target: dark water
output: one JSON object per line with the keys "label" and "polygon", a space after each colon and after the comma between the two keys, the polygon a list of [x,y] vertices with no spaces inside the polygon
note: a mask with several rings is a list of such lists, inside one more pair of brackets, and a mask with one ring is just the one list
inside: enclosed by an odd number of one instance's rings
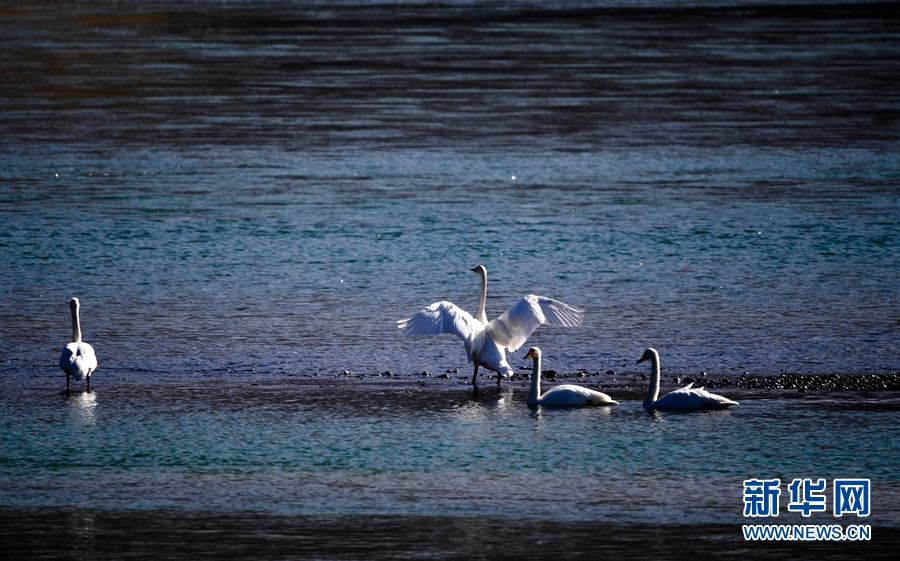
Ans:
{"label": "dark water", "polygon": [[695,527],[682,525],[659,527],[613,524],[601,526],[580,521],[564,525],[530,520],[500,521],[488,518],[465,517],[455,518],[433,517],[314,518],[217,514],[198,517],[171,511],[117,516],[55,512],[15,512],[12,516],[0,511],[0,537],[10,537],[2,528],[36,522],[43,528],[49,521],[60,531],[32,534],[17,540],[21,545],[10,551],[11,557],[94,559],[141,558],[202,559],[236,558],[300,559],[594,559],[616,556],[638,559],[728,559],[737,556],[758,559],[891,559],[891,553],[870,543],[793,543],[761,544],[735,539],[733,529],[713,524],[700,531]]}
{"label": "dark water", "polygon": [[[727,413],[649,416],[638,406],[643,386],[634,362],[648,345],[659,349],[665,374],[886,374],[900,371],[900,96],[900,12],[896,4],[661,2],[639,3],[213,3],[17,3],[0,5],[0,422],[0,551],[23,557],[110,558],[141,557],[502,558],[614,555],[651,558],[732,555],[857,558],[890,553],[900,529],[896,395],[721,391],[742,403]],[[525,407],[523,380],[472,397],[463,346],[451,337],[399,339],[393,322],[443,298],[474,311],[479,279],[468,270],[481,262],[489,269],[488,316],[496,316],[527,292],[551,296],[586,309],[580,329],[539,329],[528,343],[542,346],[546,369],[599,372],[623,404],[611,410],[533,411]],[[740,535],[740,482],[747,477],[850,477],[870,477],[876,490],[875,539],[868,544],[749,544]],[[65,381],[55,363],[70,334],[66,301],[81,297],[84,336],[100,357],[91,395],[59,396]],[[584,501],[558,500],[574,489],[591,489]],[[509,358],[515,370],[526,364],[524,348]]]}

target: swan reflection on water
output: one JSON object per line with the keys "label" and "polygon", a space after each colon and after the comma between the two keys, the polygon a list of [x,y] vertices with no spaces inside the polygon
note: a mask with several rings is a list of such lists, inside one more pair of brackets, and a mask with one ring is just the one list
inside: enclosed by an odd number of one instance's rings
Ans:
{"label": "swan reflection on water", "polygon": [[486,390],[474,387],[471,396],[455,408],[455,415],[469,421],[486,421],[497,416],[498,411],[504,415],[513,413],[516,405],[512,387],[498,387]]}
{"label": "swan reflection on water", "polygon": [[97,404],[96,392],[82,392],[80,393],[74,393],[69,396],[67,400],[69,405],[69,419],[73,424],[88,425],[92,425],[95,421],[95,412]]}
{"label": "swan reflection on water", "polygon": [[536,405],[528,404],[529,413],[527,417],[537,420],[542,420],[554,417],[566,419],[571,419],[573,415],[578,415],[577,419],[584,418],[585,422],[593,422],[600,418],[608,418],[612,416],[612,408],[608,407],[567,407]]}
{"label": "swan reflection on water", "polygon": [[681,418],[694,417],[702,418],[707,416],[711,419],[719,417],[729,417],[732,413],[728,408],[695,410],[685,409],[648,409],[644,409],[645,416],[651,418],[650,430],[665,430],[665,423]]}

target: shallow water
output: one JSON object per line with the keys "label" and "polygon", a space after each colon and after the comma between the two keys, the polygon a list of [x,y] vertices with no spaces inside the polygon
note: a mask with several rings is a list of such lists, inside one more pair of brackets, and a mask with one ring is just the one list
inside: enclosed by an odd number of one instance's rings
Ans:
{"label": "shallow water", "polygon": [[[735,375],[895,373],[900,369],[900,159],[897,155],[900,29],[894,4],[840,5],[645,2],[636,7],[603,2],[539,4],[83,3],[8,5],[0,25],[0,295],[0,483],[3,545],[71,557],[114,557],[141,515],[149,521],[145,538],[131,534],[136,553],[175,526],[221,553],[257,543],[243,535],[216,549],[208,529],[260,524],[273,559],[306,534],[282,531],[305,521],[343,536],[360,526],[373,555],[471,557],[463,530],[472,520],[491,558],[543,555],[539,546],[507,549],[489,544],[566,540],[596,522],[618,528],[609,554],[636,553],[626,542],[653,536],[659,554],[697,557],[697,549],[671,547],[669,538],[690,527],[740,550],[741,482],[746,477],[869,477],[876,491],[872,525],[899,528],[896,394],[716,390],[742,403],[726,412],[650,415],[641,410],[637,360],[648,345],[658,348],[666,375]],[[497,316],[525,293],[543,294],[585,309],[585,325],[570,329],[540,328],[528,342],[542,347],[546,368],[616,377],[618,408],[570,411],[529,410],[520,379],[472,396],[463,346],[450,336],[418,340],[398,338],[394,322],[444,298],[472,311],[477,303],[479,262],[489,269],[488,315]],[[60,396],[59,350],[70,338],[67,299],[81,298],[83,331],[100,358],[91,393]],[[312,557],[353,558],[361,553],[329,543],[302,550]],[[396,517],[400,546],[381,543],[378,517]],[[61,523],[68,537],[94,541],[95,549],[48,544]],[[509,357],[514,369],[529,365],[523,348]],[[420,530],[447,517],[447,533]],[[824,553],[850,557],[864,550],[835,548]],[[561,502],[573,487],[590,490]]]}
{"label": "shallow water", "polygon": [[[661,555],[678,558],[748,550],[767,557],[852,558],[889,555],[896,545],[900,523],[900,485],[896,476],[899,394],[767,392],[767,397],[734,388],[727,393],[742,404],[726,411],[688,413],[644,411],[637,399],[623,399],[619,406],[574,409],[525,406],[525,381],[473,391],[448,380],[428,382],[329,380],[250,381],[239,377],[220,377],[187,384],[175,381],[130,385],[123,381],[89,394],[60,395],[51,379],[35,376],[0,388],[17,399],[3,401],[0,437],[0,515],[7,529],[0,539],[11,552],[52,552],[74,558],[115,558],[125,552],[144,557],[243,557],[248,550],[265,559],[299,554],[324,558],[468,557],[475,552],[487,558],[550,558],[570,539],[581,544],[567,552],[578,557],[600,551],[650,559]],[[805,544],[744,542],[741,536],[743,479],[778,477],[785,484],[795,477],[834,478],[860,477],[872,479],[872,514],[864,519],[833,518],[830,511],[807,519],[787,511],[788,493],[783,488],[780,517],[752,522],[791,524],[863,523],[873,525],[873,542],[850,544]]]}
{"label": "shallow water", "polygon": [[[582,519],[660,523],[739,523],[742,519],[742,481],[751,478],[869,478],[877,482],[878,509],[870,522],[900,524],[900,499],[894,459],[900,452],[896,418],[900,403],[896,394],[751,398],[731,410],[693,413],[645,412],[638,400],[623,399],[619,406],[575,409],[533,408],[526,406],[524,384],[478,390],[433,382],[430,388],[394,382],[306,381],[248,383],[229,379],[196,384],[157,384],[59,396],[47,382],[4,407],[2,504],[24,506],[77,505],[84,508],[169,508],[267,512],[286,515],[393,514],[500,515],[511,513],[557,520]],[[742,400],[738,389],[728,395]]]}

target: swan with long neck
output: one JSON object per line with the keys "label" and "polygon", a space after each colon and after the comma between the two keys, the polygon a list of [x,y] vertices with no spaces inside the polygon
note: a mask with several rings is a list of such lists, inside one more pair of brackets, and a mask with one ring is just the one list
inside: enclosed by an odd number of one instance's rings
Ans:
{"label": "swan with long neck", "polygon": [[487,272],[483,264],[471,269],[481,276],[481,290],[478,308],[474,317],[451,302],[443,301],[434,303],[414,315],[396,322],[405,335],[421,336],[451,333],[462,339],[465,345],[468,361],[474,365],[472,384],[477,385],[478,369],[482,366],[498,374],[497,384],[501,377],[511,376],[514,372],[506,360],[505,351],[516,352],[539,325],[576,326],[582,324],[583,312],[562,302],[533,294],[525,296],[498,318],[488,322],[485,311]]}
{"label": "swan with long neck", "polygon": [[481,278],[481,288],[478,307],[476,310],[475,319],[486,325],[489,323],[487,318],[485,309],[487,286],[487,273],[486,269],[483,265],[479,265],[472,269],[472,271],[478,273]]}
{"label": "swan with long neck", "polygon": [[651,364],[651,375],[649,387],[643,403],[644,408],[651,409],[695,410],[706,409],[723,409],[739,403],[710,392],[702,388],[693,388],[693,383],[658,398],[660,383],[660,364],[658,352],[652,348],[648,348],[636,363],[640,363],[649,360]]}
{"label": "swan with long neck", "polygon": [[617,405],[618,403],[607,394],[579,386],[570,384],[556,386],[541,394],[541,350],[537,347],[531,347],[525,358],[533,358],[533,370],[531,378],[531,387],[526,402],[530,405],[569,406],[600,405]]}
{"label": "swan with long neck", "polygon": [[97,366],[97,360],[93,348],[87,343],[82,341],[79,313],[80,304],[78,298],[71,298],[70,303],[70,308],[72,324],[72,342],[66,345],[61,354],[59,363],[60,367],[66,374],[67,392],[70,392],[70,378],[77,381],[86,380],[87,389],[90,393],[90,377]]}

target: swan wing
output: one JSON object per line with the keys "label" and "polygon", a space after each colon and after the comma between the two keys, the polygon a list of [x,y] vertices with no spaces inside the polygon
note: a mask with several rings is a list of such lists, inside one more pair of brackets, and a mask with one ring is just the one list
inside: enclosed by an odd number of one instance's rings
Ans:
{"label": "swan wing", "polygon": [[693,410],[702,408],[702,401],[694,390],[682,388],[671,392],[663,396],[653,403],[653,408],[668,409],[676,409]]}
{"label": "swan wing", "polygon": [[439,335],[443,333],[451,333],[462,339],[468,339],[476,330],[477,322],[470,313],[464,310],[452,302],[435,302],[435,303],[405,319],[397,320],[397,327],[403,330],[403,334],[415,337],[421,337],[427,335]]}
{"label": "swan wing", "polygon": [[534,295],[528,295],[522,298],[499,318],[490,322],[486,328],[492,340],[512,353],[520,348],[537,327],[544,324],[558,326],[576,326],[581,324],[583,319],[583,311],[562,302],[548,298]]}
{"label": "swan wing", "polygon": [[476,330],[477,321],[469,313],[449,301],[443,301],[434,303],[410,317],[397,321],[399,327],[405,335],[414,336],[424,336],[451,333],[465,340],[471,336]]}
{"label": "swan wing", "polygon": [[613,400],[607,394],[575,385],[567,384],[565,385],[557,386],[550,389],[539,398],[538,404],[543,405],[567,406],[590,405],[614,405],[618,403]]}
{"label": "swan wing", "polygon": [[653,404],[655,408],[676,409],[689,409],[693,410],[704,409],[715,409],[727,407],[733,405],[737,405],[737,403],[722,396],[709,392],[702,388],[692,388],[689,386],[670,392],[658,400]]}
{"label": "swan wing", "polygon": [[710,392],[704,388],[699,388],[691,390],[698,394],[702,404],[701,403],[702,408],[721,408],[728,407],[732,405],[738,405],[738,403],[723,396]]}
{"label": "swan wing", "polygon": [[407,336],[424,336],[448,333],[455,335],[464,341],[468,358],[471,363],[475,335],[483,329],[483,325],[472,317],[469,313],[449,301],[443,301],[434,303],[410,317],[397,321],[398,327]]}

